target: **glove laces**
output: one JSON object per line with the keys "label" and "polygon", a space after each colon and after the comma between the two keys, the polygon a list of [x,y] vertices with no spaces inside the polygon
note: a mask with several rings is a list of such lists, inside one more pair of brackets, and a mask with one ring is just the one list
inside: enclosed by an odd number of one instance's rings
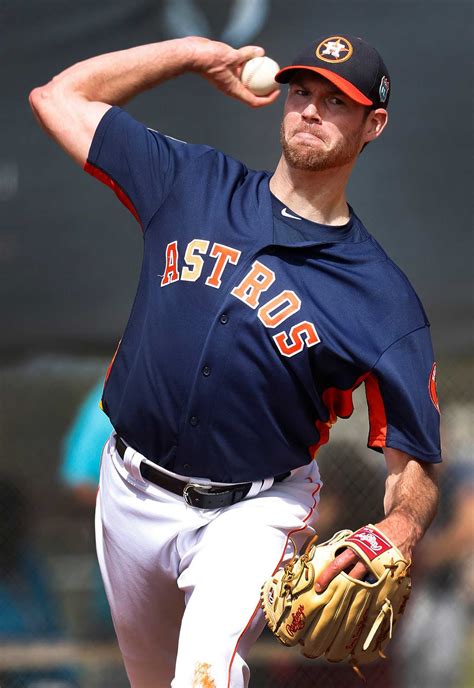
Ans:
{"label": "glove laces", "polygon": [[[305,582],[309,580],[309,570],[308,561],[311,548],[319,537],[315,534],[306,545],[304,553],[298,558],[297,555],[297,547],[295,541],[290,537],[289,539],[293,547],[293,555],[284,568],[284,572],[281,583],[283,594],[286,599],[284,603],[288,612],[291,607],[291,601],[293,594],[293,590],[304,575]],[[275,626],[274,633],[278,630],[286,618],[286,613],[282,613]],[[294,568],[297,563],[300,570],[295,572]]]}
{"label": "glove laces", "polygon": [[[380,611],[374,622],[370,631],[362,647],[363,651],[366,651],[370,646],[375,636],[388,614],[389,616],[389,638],[392,639],[393,622],[394,614],[392,605],[389,599],[385,598],[384,602]],[[365,677],[358,665],[356,660],[352,658],[351,665],[353,670],[361,680],[365,682]],[[380,648],[378,652],[382,659],[388,659]]]}
{"label": "glove laces", "polygon": [[385,600],[379,613],[375,620],[369,633],[363,645],[363,649],[364,651],[368,649],[374,637],[378,631],[381,625],[384,621],[387,615],[389,615],[389,638],[392,639],[393,620],[394,614],[392,605],[389,599],[385,597]]}
{"label": "glove laces", "polygon": [[[284,568],[284,574],[282,580],[282,585],[285,590],[290,593],[294,583],[294,578],[295,576],[293,571],[297,558],[297,549],[295,541],[290,537],[289,539],[293,547],[293,554],[290,560]],[[309,541],[305,548],[304,553],[300,556],[298,561],[302,568],[302,573],[304,570],[305,579],[308,580],[308,561],[311,548],[316,542],[319,536],[314,535]],[[301,573],[299,577],[301,579]]]}

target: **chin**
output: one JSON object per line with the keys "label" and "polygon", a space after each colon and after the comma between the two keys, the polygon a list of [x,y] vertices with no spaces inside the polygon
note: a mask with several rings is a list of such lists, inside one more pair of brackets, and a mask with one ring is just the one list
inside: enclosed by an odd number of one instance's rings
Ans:
{"label": "chin", "polygon": [[283,154],[289,166],[295,169],[314,171],[323,171],[342,167],[353,163],[359,153],[355,145],[349,147],[345,141],[337,142],[328,148],[326,143],[320,139],[316,139],[314,146],[311,141],[295,141],[291,139],[288,141],[282,141],[283,147]]}
{"label": "chin", "polygon": [[326,168],[330,162],[331,155],[325,150],[321,150],[321,147],[301,143],[297,145],[291,144],[284,147],[283,152],[286,160],[290,167],[297,169],[318,170]]}

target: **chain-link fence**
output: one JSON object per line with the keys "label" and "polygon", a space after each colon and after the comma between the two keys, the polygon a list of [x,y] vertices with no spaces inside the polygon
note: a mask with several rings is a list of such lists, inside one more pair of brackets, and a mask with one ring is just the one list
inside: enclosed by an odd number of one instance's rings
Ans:
{"label": "chain-link fence", "polygon": [[[94,468],[86,478],[66,469],[68,438],[82,401],[102,377],[107,362],[101,358],[77,358],[44,356],[3,366],[0,372],[0,438],[2,450],[0,465],[0,688],[119,688],[127,686],[96,561],[93,534]],[[369,666],[364,671],[368,686],[390,688],[473,688],[474,674],[468,653],[473,603],[473,562],[469,526],[474,521],[472,435],[474,401],[470,382],[472,361],[440,361],[439,370],[445,464],[441,476],[442,500],[429,544],[414,571],[414,594],[389,650],[389,658]],[[324,485],[319,520],[319,538],[324,538],[340,528],[354,528],[382,517],[385,470],[383,456],[366,448],[367,413],[362,392],[355,394],[355,412],[349,421],[338,421],[329,445],[320,451],[319,462]],[[251,686],[261,688],[322,685],[326,688],[349,688],[362,684],[348,665],[331,665],[323,661],[306,660],[296,649],[284,648],[266,631],[251,652],[249,663],[252,671]]]}

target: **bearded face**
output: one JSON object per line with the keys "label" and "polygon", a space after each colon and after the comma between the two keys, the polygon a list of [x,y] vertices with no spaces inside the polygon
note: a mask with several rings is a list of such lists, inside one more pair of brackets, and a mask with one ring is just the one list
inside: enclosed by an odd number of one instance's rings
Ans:
{"label": "bearded face", "polygon": [[284,117],[280,130],[280,142],[284,156],[289,166],[298,169],[310,171],[321,171],[339,167],[352,163],[357,157],[363,145],[364,122],[355,130],[339,136],[329,136],[328,132],[318,131],[323,128],[319,125],[301,122],[295,126],[287,125]]}
{"label": "bearded face", "polygon": [[280,131],[280,138],[283,154],[289,166],[300,170],[317,171],[338,168],[354,162],[363,147],[365,140],[368,116],[371,110],[353,101],[324,77],[301,70],[290,84],[288,95],[285,105],[285,112]]}

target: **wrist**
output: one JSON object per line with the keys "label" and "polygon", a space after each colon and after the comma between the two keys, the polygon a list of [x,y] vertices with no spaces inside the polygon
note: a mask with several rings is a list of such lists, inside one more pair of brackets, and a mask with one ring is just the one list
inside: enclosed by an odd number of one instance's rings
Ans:
{"label": "wrist", "polygon": [[178,40],[183,42],[183,46],[187,52],[188,67],[189,71],[197,72],[201,72],[205,70],[209,63],[209,49],[213,41],[209,39],[199,36],[189,36]]}
{"label": "wrist", "polygon": [[391,542],[395,545],[406,558],[411,559],[413,550],[423,535],[423,531],[415,521],[406,514],[397,512],[393,512],[384,519],[373,525],[389,538]]}

